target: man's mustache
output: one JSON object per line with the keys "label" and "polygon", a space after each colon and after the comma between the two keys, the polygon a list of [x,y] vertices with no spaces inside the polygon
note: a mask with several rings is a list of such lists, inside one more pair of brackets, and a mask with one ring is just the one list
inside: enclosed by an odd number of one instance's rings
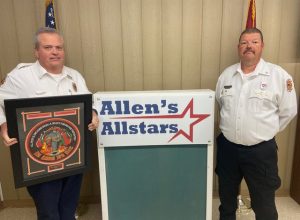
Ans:
{"label": "man's mustache", "polygon": [[251,49],[247,49],[242,53],[244,54],[248,52],[256,53]]}

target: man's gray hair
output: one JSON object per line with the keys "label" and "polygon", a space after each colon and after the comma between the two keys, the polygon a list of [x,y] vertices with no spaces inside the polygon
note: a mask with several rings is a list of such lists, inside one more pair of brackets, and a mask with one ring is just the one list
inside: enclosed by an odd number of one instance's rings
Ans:
{"label": "man's gray hair", "polygon": [[263,41],[264,43],[263,39],[263,35],[260,29],[256,28],[247,28],[240,34],[239,41],[240,42],[242,35],[246,34],[257,33],[260,35],[262,43]]}
{"label": "man's gray hair", "polygon": [[35,49],[38,49],[39,47],[39,39],[38,39],[40,34],[44,33],[57,34],[63,39],[63,37],[59,31],[53,28],[47,27],[42,27],[38,29],[35,35],[34,39],[34,43]]}

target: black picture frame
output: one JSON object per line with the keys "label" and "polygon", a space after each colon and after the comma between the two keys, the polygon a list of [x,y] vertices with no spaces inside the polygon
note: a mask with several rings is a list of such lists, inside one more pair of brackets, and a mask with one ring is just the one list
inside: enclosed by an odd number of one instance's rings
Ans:
{"label": "black picture frame", "polygon": [[91,133],[88,129],[88,125],[91,121],[92,117],[92,94],[83,94],[79,95],[58,96],[4,100],[5,110],[8,128],[8,133],[10,137],[17,137],[18,143],[10,147],[15,186],[15,188],[32,185],[57,179],[81,173],[90,167],[90,155]]}

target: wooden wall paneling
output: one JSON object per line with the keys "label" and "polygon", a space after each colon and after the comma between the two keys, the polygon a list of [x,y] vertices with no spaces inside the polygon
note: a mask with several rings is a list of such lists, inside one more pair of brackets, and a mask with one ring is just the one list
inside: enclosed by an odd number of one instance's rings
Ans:
{"label": "wooden wall paneling", "polygon": [[0,5],[1,9],[0,18],[1,22],[0,23],[0,33],[1,37],[2,45],[3,46],[0,51],[1,59],[0,58],[2,72],[6,75],[8,73],[20,62],[18,43],[16,31],[16,23],[15,16],[16,10],[15,12],[13,1],[9,0],[2,0]]}
{"label": "wooden wall paneling", "polygon": [[[298,21],[298,30],[294,30],[296,31],[292,34],[296,34],[297,36],[297,44],[294,46],[297,48],[296,51],[296,73],[294,77],[295,88],[298,95],[298,101],[299,103],[300,87],[300,18]],[[298,108],[298,115],[300,111]],[[299,1],[295,0],[298,3],[300,3]],[[298,4],[297,5],[298,7]]]}
{"label": "wooden wall paneling", "polygon": [[[19,0],[13,0],[14,9],[15,13],[16,29],[17,42],[19,54],[19,59],[21,63],[30,63],[35,62],[34,49],[34,35],[37,28],[36,24],[35,11],[35,5],[33,1]],[[19,200],[25,199],[29,199],[30,197],[25,187],[23,187],[16,190],[17,196]]]}
{"label": "wooden wall paneling", "polygon": [[[300,189],[299,180],[299,164],[300,166],[299,159],[300,151],[299,142],[300,138],[299,133],[299,118],[300,120],[299,111],[299,104],[300,84],[300,56],[299,50],[297,54],[296,73],[294,78],[295,88],[296,89],[298,96],[298,113],[296,121],[296,128],[298,128],[294,130],[295,132],[295,143],[294,148],[291,153],[292,156],[293,154],[293,162],[292,166],[291,175],[288,177],[292,180],[290,180],[290,195],[298,202],[300,202],[300,197],[299,193]],[[297,32],[298,38],[298,42],[296,47],[299,48],[300,44],[300,25],[299,23]]]}
{"label": "wooden wall paneling", "polygon": [[[0,82],[2,83],[6,76],[6,73],[1,69],[5,67],[1,66],[3,65],[3,62],[1,57],[4,55],[2,53],[0,49]],[[0,48],[4,48],[4,43],[2,39],[2,33],[0,30]]]}
{"label": "wooden wall paneling", "polygon": [[[96,136],[95,131],[92,136],[91,146],[88,146],[92,149],[90,149],[91,153],[91,167],[84,173],[80,196],[81,196],[81,200],[83,200],[83,202],[92,202],[92,203],[100,201],[99,174],[98,156],[97,145]],[[99,215],[101,211],[99,209]]]}
{"label": "wooden wall paneling", "polygon": [[[282,6],[282,18],[280,23],[281,27],[280,35],[279,56],[278,54],[279,63],[293,78],[295,83],[296,72],[297,70],[297,53],[298,53],[296,45],[298,45],[300,38],[298,33],[300,33],[300,16],[299,11],[300,5],[300,1],[296,0],[287,0]],[[282,171],[282,184],[284,189],[288,191],[291,181],[291,175],[294,155],[293,154],[295,146],[295,133],[297,126],[297,118],[296,116],[286,129],[285,134],[286,139],[285,143],[286,149],[286,154],[282,161],[282,167],[280,167]]]}
{"label": "wooden wall paneling", "polygon": [[[247,17],[249,5],[249,2],[251,1],[247,0],[243,0],[243,7],[242,12],[243,12],[242,16],[241,29],[242,30],[244,30],[246,26]],[[256,6],[256,10],[257,8],[257,3],[255,4]],[[257,14],[256,16],[256,23],[257,21]],[[257,24],[256,27],[258,27],[259,28]]]}
{"label": "wooden wall paneling", "polygon": [[222,70],[220,68],[220,59],[222,28],[222,1],[216,0],[203,0],[203,4],[202,29],[202,36],[201,59],[201,88],[205,88],[215,90],[217,80]]}
{"label": "wooden wall paneling", "polygon": [[141,0],[122,0],[121,3],[122,29],[124,65],[125,89],[128,91],[133,90],[138,91],[143,90],[143,73],[142,40],[142,14]]}
{"label": "wooden wall paneling", "polygon": [[[4,71],[1,70],[1,61],[0,63],[0,82],[4,82],[3,81],[5,78],[6,74],[2,72]],[[0,37],[0,48],[2,48],[1,35]]]}
{"label": "wooden wall paneling", "polygon": [[[292,178],[290,188],[290,194],[293,199],[299,203],[300,203],[300,177],[299,179],[300,162],[299,157],[300,159],[300,141],[299,134],[296,138],[295,143],[294,157],[292,158],[294,159],[292,169]],[[300,118],[298,115],[297,120],[297,132],[299,132],[300,126]]]}
{"label": "wooden wall paneling", "polygon": [[[260,29],[261,29],[262,25],[264,11],[263,7],[264,3],[265,0],[258,0],[260,1],[255,1],[256,3],[256,27]],[[245,12],[245,16],[244,14],[245,20],[248,12],[248,8]],[[247,2],[247,6],[248,4],[248,0],[243,0]],[[244,22],[244,25],[246,25],[246,19]],[[245,27],[246,26],[243,26],[243,30]]]}
{"label": "wooden wall paneling", "polygon": [[280,40],[279,47],[279,58],[278,60],[279,64],[290,65],[290,64],[295,65],[297,61],[297,55],[299,52],[299,47],[295,46],[300,44],[299,40],[300,32],[300,16],[299,12],[300,6],[300,0],[286,0],[282,5],[282,14],[281,19],[278,25],[281,25],[279,36]]}
{"label": "wooden wall paneling", "polygon": [[167,90],[170,89],[181,89],[182,79],[182,0],[162,0],[162,26],[163,48],[163,89]]}
{"label": "wooden wall paneling", "polygon": [[[297,163],[297,153],[298,153],[300,149],[297,145],[296,139],[299,137],[299,129],[297,129],[298,124],[297,123],[299,116],[299,110],[300,112],[299,105],[300,83],[300,61],[299,59],[295,65],[294,84],[298,99],[298,115],[294,118],[289,127],[290,131],[289,136],[289,143],[286,147],[288,152],[287,167],[283,180],[284,183],[287,188],[290,189],[290,193],[291,195],[294,193],[291,191],[297,189],[299,185],[296,181],[299,177],[299,171]],[[300,45],[300,24],[297,26],[299,27],[298,31],[297,31],[292,34],[298,33],[298,41],[297,45]],[[297,20],[300,22],[300,19]],[[298,52],[297,55],[298,57]],[[295,184],[297,185],[292,185]]]}
{"label": "wooden wall paneling", "polygon": [[100,6],[101,36],[102,40],[103,58],[104,72],[105,86],[105,90],[110,91],[120,91],[124,90],[124,80],[123,53],[122,35],[121,12],[121,6],[120,0],[99,0]]}
{"label": "wooden wall paneling", "polygon": [[65,61],[66,65],[77,70],[85,77],[83,70],[82,46],[81,33],[81,28],[79,18],[79,10],[77,1],[69,0],[65,0],[63,1],[56,1],[57,15],[56,19],[59,25],[59,31],[63,34],[64,38],[65,56]]}
{"label": "wooden wall paneling", "polygon": [[262,29],[264,36],[264,40],[265,44],[264,49],[263,56],[265,59],[267,61],[275,63],[278,63],[278,59],[280,40],[281,23],[282,15],[282,7],[283,5],[281,0],[264,0],[264,2],[262,10],[263,10],[262,25],[261,29]]}
{"label": "wooden wall paneling", "polygon": [[78,0],[78,7],[80,8],[80,12],[79,17],[81,30],[82,48],[83,72],[87,85],[90,91],[94,93],[98,91],[104,91],[104,81],[103,64],[101,34],[100,15],[99,0],[85,0],[87,1]]}
{"label": "wooden wall paneling", "polygon": [[[35,5],[35,12],[34,10],[35,16],[36,30],[40,27],[44,27],[45,25],[45,1],[37,0],[34,1]],[[58,9],[55,0],[54,7],[54,11],[56,19],[56,22],[58,22]],[[57,27],[59,30],[59,23]]]}
{"label": "wooden wall paneling", "polygon": [[[3,79],[19,62],[19,58],[18,43],[16,31],[15,10],[14,6],[13,1],[9,0],[2,0],[0,6],[0,37],[1,43],[0,58],[1,56],[0,62],[2,74]],[[9,148],[5,147],[1,140],[0,153],[1,157],[0,164],[0,179],[2,184],[3,190],[3,195],[5,200],[9,200],[18,199],[18,194],[14,187],[13,173],[12,168],[10,156],[10,152]]]}
{"label": "wooden wall paneling", "polygon": [[21,0],[13,0],[14,10],[15,10],[16,32],[17,40],[19,55],[20,62],[25,63],[35,62],[34,49],[33,51],[34,45],[34,37],[33,37],[37,29],[35,13],[35,5],[33,1]]}
{"label": "wooden wall paneling", "polygon": [[142,0],[142,21],[143,35],[142,39],[143,49],[143,64],[144,80],[143,84],[144,86],[144,90],[162,90],[162,10],[161,6],[162,4],[161,0]]}
{"label": "wooden wall paneling", "polygon": [[182,84],[181,89],[199,89],[201,82],[201,75],[200,71],[201,65],[201,50],[202,44],[201,46],[202,20],[202,0],[183,0],[183,7],[182,5],[183,10],[182,43]]}
{"label": "wooden wall paneling", "polygon": [[[103,63],[102,56],[101,33],[100,26],[100,11],[99,4],[98,0],[88,0],[84,1],[80,0],[77,0],[79,12],[80,32],[81,38],[83,66],[83,74],[86,81],[88,87],[90,91],[94,93],[98,91],[104,91],[104,86]],[[92,152],[91,156],[92,164],[91,168],[85,173],[81,189],[81,197],[93,197],[98,196],[99,198],[100,193],[99,185],[97,182],[97,187],[95,187],[95,179],[99,180],[98,175],[99,177],[98,163],[93,159],[97,154],[96,148],[98,143],[92,142],[90,147]]]}
{"label": "wooden wall paneling", "polygon": [[[288,129],[289,129],[289,134],[288,139],[289,141],[287,146],[285,146],[287,149],[287,156],[288,154],[286,161],[287,165],[286,166],[286,172],[284,172],[283,180],[282,180],[284,185],[286,189],[290,189],[292,180],[293,179],[292,175],[297,175],[298,177],[298,170],[293,174],[294,170],[293,165],[295,158],[296,145],[295,141],[297,137],[298,135],[299,137],[299,130],[297,130],[297,119],[299,116],[299,103],[300,77],[300,62],[294,64],[295,68],[294,78],[294,88],[295,88],[298,99],[298,114],[291,122]],[[300,44],[300,34],[298,37],[298,44]],[[299,26],[299,32],[300,30],[300,24]]]}
{"label": "wooden wall paneling", "polygon": [[[282,6],[281,1],[276,0],[274,1],[265,0],[263,7],[264,12],[263,14],[262,29],[264,36],[264,40],[265,44],[264,49],[263,56],[266,61],[274,63],[278,63],[279,54],[280,38],[281,25],[282,13]],[[276,141],[279,149],[278,154],[278,159],[279,175],[282,180],[285,171],[285,161],[287,154],[287,148],[283,147],[288,145],[288,139],[287,138],[288,132],[288,128],[283,131],[276,136]],[[284,190],[284,185],[282,184],[279,190]],[[268,8],[268,10],[265,9]]]}
{"label": "wooden wall paneling", "polygon": [[241,26],[243,14],[243,5],[240,0],[223,0],[222,23],[222,36],[221,41],[220,66],[221,72],[227,67],[239,61],[237,51],[238,40],[241,32],[242,31]]}
{"label": "wooden wall paneling", "polygon": [[[222,20],[222,1],[216,0],[203,0],[203,4],[202,29],[202,36],[201,59],[201,84],[200,88],[205,89],[203,88],[211,89],[215,92],[216,83],[220,73],[220,60]],[[215,106],[215,125],[214,123],[215,131],[215,136],[219,134],[219,111],[217,103]],[[218,188],[217,177],[214,173],[214,177],[213,181],[214,185],[213,189],[215,190]],[[214,151],[215,151],[214,155],[216,155],[216,150],[217,146],[215,144]],[[214,157],[214,168],[216,164],[216,157]]]}
{"label": "wooden wall paneling", "polygon": [[[92,195],[90,196],[96,197],[97,201],[100,201],[100,189],[99,185],[100,181],[99,172],[99,164],[97,141],[97,134],[95,131],[92,136],[92,139],[91,146],[93,146],[91,151],[92,155],[92,161],[91,163],[93,167],[92,168],[90,173],[89,171],[89,175],[91,175],[90,182],[87,183],[87,187],[88,185],[91,189],[92,187]],[[100,210],[99,211],[100,213]]]}
{"label": "wooden wall paneling", "polygon": [[0,164],[0,178],[2,186],[3,192],[4,201],[7,200],[15,200],[19,199],[18,194],[14,187],[14,180],[12,168],[11,157],[9,148],[5,147],[1,142],[0,149],[0,153],[1,157]]}

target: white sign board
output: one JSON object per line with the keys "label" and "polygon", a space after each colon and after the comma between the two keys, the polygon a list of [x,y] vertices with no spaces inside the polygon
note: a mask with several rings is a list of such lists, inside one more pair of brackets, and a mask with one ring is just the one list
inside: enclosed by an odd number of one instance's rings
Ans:
{"label": "white sign board", "polygon": [[214,98],[214,92],[210,90],[182,90],[180,91],[118,92],[99,92],[94,95],[94,101],[100,120],[100,125],[98,129],[98,141],[100,146],[108,147],[119,146],[129,146],[150,145],[167,145],[190,144],[212,144],[213,142]]}

